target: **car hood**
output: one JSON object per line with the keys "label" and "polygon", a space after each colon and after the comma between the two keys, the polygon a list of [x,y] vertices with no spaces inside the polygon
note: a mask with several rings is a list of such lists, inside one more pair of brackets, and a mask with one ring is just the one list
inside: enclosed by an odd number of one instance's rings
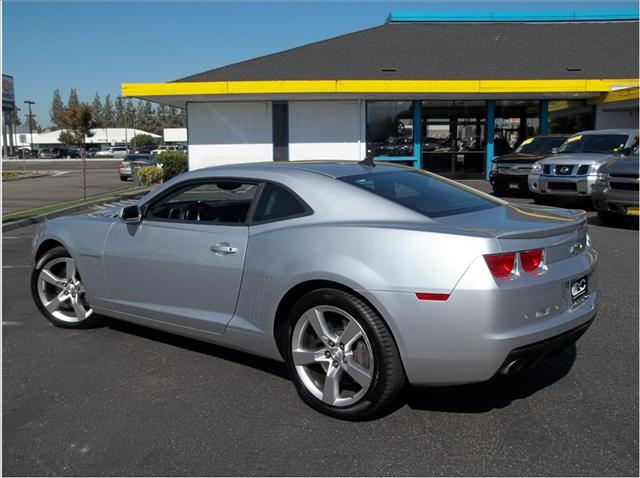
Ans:
{"label": "car hood", "polygon": [[570,153],[568,154],[559,154],[545,158],[540,161],[543,164],[595,164],[605,162],[609,160],[619,158],[619,155],[599,153]]}
{"label": "car hood", "polygon": [[515,204],[510,203],[506,205],[470,213],[438,218],[434,220],[449,227],[491,236],[497,239],[532,239],[552,236],[574,231],[579,226],[586,223],[586,212],[581,210],[572,210],[533,205]]}
{"label": "car hood", "polygon": [[500,164],[500,163],[511,162],[516,161],[520,163],[533,163],[550,155],[549,154],[540,155],[542,154],[536,154],[516,153],[512,153],[500,156],[494,159],[494,162]]}
{"label": "car hood", "polygon": [[629,157],[622,159],[618,159],[610,162],[603,166],[600,170],[606,172],[610,174],[632,174],[639,175],[639,160],[637,155],[633,157]]}

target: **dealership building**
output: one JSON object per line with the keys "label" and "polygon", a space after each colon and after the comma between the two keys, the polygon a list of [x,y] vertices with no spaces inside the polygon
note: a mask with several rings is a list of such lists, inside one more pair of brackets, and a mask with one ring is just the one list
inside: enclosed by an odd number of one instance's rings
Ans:
{"label": "dealership building", "polygon": [[533,135],[575,132],[590,129],[638,127],[639,26],[637,10],[557,11],[537,12],[513,11],[440,13],[434,12],[394,12],[379,26],[211,70],[167,83],[123,83],[122,94],[186,109],[190,169],[240,162],[328,159],[359,160],[369,154],[377,160],[401,162],[456,177],[484,177],[493,159]]}

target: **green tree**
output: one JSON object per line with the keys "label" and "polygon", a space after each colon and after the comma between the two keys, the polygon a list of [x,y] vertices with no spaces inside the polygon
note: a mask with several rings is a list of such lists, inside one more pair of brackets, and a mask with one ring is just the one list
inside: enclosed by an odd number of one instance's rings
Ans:
{"label": "green tree", "polygon": [[17,109],[17,108],[12,109],[11,118],[12,123],[16,126],[18,126],[22,125],[22,122],[18,114]]}
{"label": "green tree", "polygon": [[53,97],[50,112],[50,117],[51,121],[55,127],[60,128],[64,128],[64,120],[65,112],[64,114],[65,106],[61,96],[59,89],[55,89],[53,93]]}
{"label": "green tree", "polygon": [[109,128],[116,127],[115,120],[115,114],[110,93],[105,98],[104,105],[102,111],[102,116],[103,126]]}
{"label": "green tree", "polygon": [[156,117],[154,109],[152,105],[149,101],[140,101],[136,113],[136,128],[149,132],[157,134],[161,133],[160,127],[156,120]]}
{"label": "green tree", "polygon": [[184,109],[173,107],[170,108],[169,120],[168,122],[170,126],[167,127],[179,128],[185,127],[186,121],[185,113]]}
{"label": "green tree", "polygon": [[92,103],[92,107],[97,125],[100,126],[104,126],[103,109],[102,103],[98,92],[96,92]]}
{"label": "green tree", "polygon": [[160,105],[156,107],[155,114],[156,118],[156,122],[160,129],[170,127],[170,108],[164,105]]}
{"label": "green tree", "polygon": [[147,134],[137,134],[132,138],[131,142],[137,146],[135,147],[155,147],[157,143],[155,139],[151,135]]}
{"label": "green tree", "polygon": [[76,143],[76,136],[72,133],[66,130],[61,132],[58,138],[58,139],[62,144],[66,146],[75,145]]}
{"label": "green tree", "polygon": [[39,124],[36,119],[34,114],[30,119],[28,113],[24,114],[25,119],[24,123],[28,129],[29,128],[35,132],[41,132],[42,130],[41,126]]}
{"label": "green tree", "polygon": [[128,128],[137,128],[138,126],[136,123],[136,106],[132,99],[126,100],[125,113],[125,121]]}
{"label": "green tree", "polygon": [[74,87],[70,91],[69,96],[67,102],[67,109],[75,110],[78,106],[80,104],[78,96],[77,91]]}
{"label": "green tree", "polygon": [[82,163],[82,179],[83,199],[86,199],[86,138],[94,135],[93,129],[97,126],[93,110],[89,104],[78,102],[74,107],[68,106],[66,110],[66,121],[69,131],[74,137],[76,144],[82,144]]}
{"label": "green tree", "polygon": [[125,104],[123,96],[117,96],[115,103],[115,112],[114,117],[115,127],[125,127]]}

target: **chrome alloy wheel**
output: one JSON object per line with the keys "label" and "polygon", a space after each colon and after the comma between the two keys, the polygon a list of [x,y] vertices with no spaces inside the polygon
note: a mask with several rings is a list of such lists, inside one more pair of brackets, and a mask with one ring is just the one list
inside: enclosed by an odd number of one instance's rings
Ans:
{"label": "chrome alloy wheel", "polygon": [[84,287],[77,272],[76,266],[73,259],[64,257],[55,259],[46,264],[39,273],[37,286],[39,299],[46,310],[57,319],[64,322],[80,322],[88,318],[94,312],[86,302]]}
{"label": "chrome alloy wheel", "polygon": [[291,342],[292,358],[297,374],[309,392],[326,404],[338,407],[345,407],[356,403],[365,395],[371,384],[374,371],[374,361],[371,345],[363,328],[351,315],[337,307],[322,305],[307,310],[299,319],[294,329]]}

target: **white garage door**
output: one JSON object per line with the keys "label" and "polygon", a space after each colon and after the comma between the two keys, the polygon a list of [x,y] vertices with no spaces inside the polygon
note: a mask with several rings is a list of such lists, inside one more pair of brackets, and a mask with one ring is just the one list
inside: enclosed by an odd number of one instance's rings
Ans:
{"label": "white garage door", "polygon": [[215,165],[262,161],[271,161],[273,157],[272,136],[272,115],[270,102],[220,102],[216,103],[188,103],[189,170]]}
{"label": "white garage door", "polygon": [[356,101],[290,101],[289,106],[289,160],[332,159],[359,160],[364,157],[364,115],[361,109],[365,107]]}

